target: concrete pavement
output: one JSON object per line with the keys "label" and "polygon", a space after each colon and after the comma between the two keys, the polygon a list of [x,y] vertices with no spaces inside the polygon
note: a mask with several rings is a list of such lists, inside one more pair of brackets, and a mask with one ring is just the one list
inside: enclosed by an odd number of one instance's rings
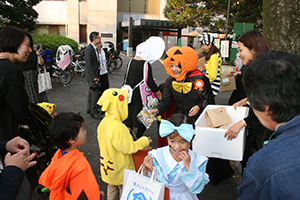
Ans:
{"label": "concrete pavement", "polygon": [[[69,111],[81,113],[85,120],[84,126],[87,133],[87,137],[86,144],[80,147],[79,150],[83,152],[90,164],[94,173],[101,190],[106,192],[106,184],[101,181],[99,166],[100,168],[99,153],[99,149],[97,141],[97,127],[100,121],[86,114],[86,106],[88,87],[86,80],[77,75],[68,87],[64,87],[57,79],[52,79],[53,90],[47,93],[50,102],[55,103],[57,107],[57,112]],[[214,200],[232,200],[238,198],[237,188],[240,182],[240,179],[228,178],[230,179],[225,180],[214,186],[210,183],[207,185],[202,193],[198,195],[199,199]],[[110,87],[120,88],[123,82],[125,71],[129,58],[125,56],[122,56],[123,62],[123,66],[120,70],[112,72],[109,76]],[[158,61],[152,64],[153,70],[153,74],[158,84],[163,83],[168,76],[165,72],[163,65]],[[156,123],[154,123],[151,128],[146,131],[144,135],[149,136],[153,138],[152,148],[155,148],[157,139],[157,131]],[[216,100],[216,104],[226,105],[230,94],[230,92],[217,94]],[[43,194],[39,194],[33,193],[33,200],[42,200],[47,199]]]}

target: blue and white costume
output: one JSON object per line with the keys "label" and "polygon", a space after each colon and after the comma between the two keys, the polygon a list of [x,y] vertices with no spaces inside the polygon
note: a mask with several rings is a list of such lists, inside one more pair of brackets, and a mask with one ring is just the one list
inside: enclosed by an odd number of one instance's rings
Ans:
{"label": "blue and white costume", "polygon": [[167,188],[169,188],[170,192],[170,200],[198,200],[196,194],[200,193],[203,189],[205,185],[209,182],[209,176],[205,172],[208,159],[206,156],[200,155],[190,150],[188,152],[191,158],[190,170],[188,172],[182,161],[178,162],[173,158],[169,149],[169,145],[149,152],[153,158],[154,164],[155,169],[156,168],[157,182],[165,183]]}

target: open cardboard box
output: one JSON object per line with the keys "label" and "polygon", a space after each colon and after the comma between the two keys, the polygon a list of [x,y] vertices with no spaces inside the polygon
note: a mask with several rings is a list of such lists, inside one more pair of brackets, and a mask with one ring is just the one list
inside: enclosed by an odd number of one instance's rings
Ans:
{"label": "open cardboard box", "polygon": [[245,146],[245,127],[241,129],[237,137],[231,141],[223,137],[227,129],[212,128],[208,127],[207,121],[205,116],[206,114],[206,110],[208,110],[220,107],[225,107],[226,111],[232,120],[232,123],[228,124],[229,127],[247,116],[248,116],[248,107],[237,107],[237,110],[234,110],[233,106],[219,105],[208,105],[198,118],[195,123],[196,128],[195,129],[195,133],[196,135],[192,143],[193,151],[199,154],[204,155],[208,157],[220,158],[230,160],[241,161],[243,158],[243,154]]}

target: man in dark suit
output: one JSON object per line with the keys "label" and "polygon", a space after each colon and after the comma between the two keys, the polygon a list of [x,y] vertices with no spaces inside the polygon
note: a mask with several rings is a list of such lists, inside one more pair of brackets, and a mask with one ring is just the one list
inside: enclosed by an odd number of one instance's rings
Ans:
{"label": "man in dark suit", "polygon": [[101,39],[99,35],[99,32],[94,31],[92,32],[91,32],[89,37],[91,42],[86,48],[85,53],[86,64],[85,75],[85,79],[87,80],[89,88],[88,98],[87,103],[87,114],[91,114],[92,117],[97,119],[101,119],[102,118],[97,108],[97,102],[100,97],[100,86],[99,82],[100,72],[99,70],[100,64],[99,54],[96,46],[101,43]]}

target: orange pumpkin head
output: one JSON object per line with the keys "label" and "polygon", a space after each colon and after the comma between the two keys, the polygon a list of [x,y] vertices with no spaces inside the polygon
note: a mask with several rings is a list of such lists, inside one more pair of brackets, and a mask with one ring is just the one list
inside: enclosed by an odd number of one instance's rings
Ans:
{"label": "orange pumpkin head", "polygon": [[[197,65],[198,57],[196,53],[192,48],[188,47],[187,46],[183,47],[174,46],[167,51],[166,54],[164,62],[164,66],[166,70],[167,74],[168,74],[173,77],[178,81],[183,80],[188,72],[193,71],[197,69]],[[173,62],[175,64],[180,67],[181,67],[181,73],[176,77],[172,71],[171,72],[170,66]]]}

